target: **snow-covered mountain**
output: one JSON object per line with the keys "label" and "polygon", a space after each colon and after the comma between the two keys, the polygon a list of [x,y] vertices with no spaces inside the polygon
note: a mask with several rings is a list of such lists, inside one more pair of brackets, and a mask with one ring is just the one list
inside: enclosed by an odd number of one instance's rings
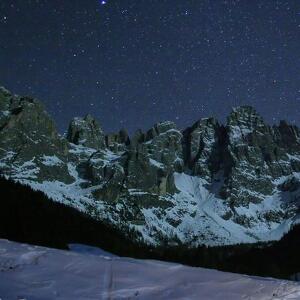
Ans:
{"label": "snow-covered mountain", "polygon": [[56,201],[62,202],[120,229],[125,233],[133,230],[137,232],[136,239],[142,239],[150,244],[156,245],[161,243],[176,244],[180,242],[193,246],[201,244],[218,245],[255,242],[280,239],[298,220],[300,200],[300,133],[298,128],[283,121],[277,126],[268,126],[253,108],[247,106],[235,108],[229,116],[226,125],[222,125],[212,118],[202,119],[183,131],[179,130],[173,122],[158,123],[145,133],[139,130],[130,138],[124,129],[118,133],[105,135],[96,120],[90,115],[72,120],[66,136],[59,136],[54,123],[44,109],[40,102],[31,98],[17,96],[0,87],[0,173],[42,191]]}
{"label": "snow-covered mountain", "polygon": [[200,268],[194,268],[176,264],[150,260],[138,260],[113,256],[100,250],[74,245],[70,248],[75,250],[70,252],[10,242],[6,240],[0,240],[0,299],[36,299],[40,300],[53,299],[90,299],[173,299],[234,300],[247,299],[264,300],[271,299],[275,300],[300,299],[300,284],[276,279],[255,277]]}

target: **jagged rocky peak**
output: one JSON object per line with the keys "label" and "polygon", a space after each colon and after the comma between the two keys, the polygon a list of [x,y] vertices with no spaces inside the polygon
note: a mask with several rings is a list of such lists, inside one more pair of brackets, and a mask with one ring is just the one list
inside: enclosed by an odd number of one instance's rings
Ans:
{"label": "jagged rocky peak", "polygon": [[[227,157],[227,174],[226,183],[223,187],[223,191],[226,199],[230,202],[232,207],[236,207],[253,203],[259,203],[268,195],[272,194],[274,187],[270,176],[270,171],[267,163],[272,160],[271,156],[273,152],[274,145],[272,133],[269,127],[265,125],[263,120],[251,106],[242,106],[233,109],[227,120],[228,145],[226,151]],[[243,220],[249,222],[248,217],[244,215]],[[239,219],[237,222],[242,222]]]}
{"label": "jagged rocky peak", "polygon": [[[39,152],[43,152],[47,154],[53,147],[59,146],[61,139],[56,129],[55,123],[45,111],[43,105],[36,99],[29,97],[21,97],[13,95],[5,89],[1,89],[0,97],[0,101],[2,108],[5,104],[7,110],[1,112],[4,117],[1,126],[1,134],[2,136],[1,143],[5,144],[5,148],[12,148],[10,149],[22,148],[29,145],[35,145],[39,142],[43,143],[43,139],[47,139],[49,143],[49,147],[41,148]],[[66,148],[62,153],[66,153]]]}
{"label": "jagged rocky peak", "polygon": [[278,142],[282,148],[287,148],[295,150],[293,151],[298,151],[300,150],[299,145],[300,147],[300,132],[298,127],[297,126],[288,124],[285,120],[281,120],[279,126],[274,126],[275,136]]}
{"label": "jagged rocky peak", "polygon": [[1,162],[9,175],[16,176],[20,179],[33,179],[37,181],[50,180],[60,180],[64,182],[71,182],[73,178],[69,175],[65,161],[67,160],[68,148],[68,143],[58,134],[55,124],[48,114],[44,111],[44,107],[38,100],[28,97],[21,97],[13,95],[3,88],[0,92],[0,106],[5,108],[0,119],[0,149]]}
{"label": "jagged rocky peak", "polygon": [[16,113],[20,111],[25,107],[30,105],[30,106],[34,105],[39,108],[43,109],[42,105],[36,100],[30,97],[22,97],[15,95],[14,95],[9,91],[3,87],[0,87],[0,108],[3,116],[3,113],[8,115],[12,112]]}
{"label": "jagged rocky peak", "polygon": [[165,122],[160,122],[155,124],[154,127],[158,134],[164,133],[168,131],[173,129],[176,130],[177,128],[176,124],[174,122],[170,121],[163,121]]}
{"label": "jagged rocky peak", "polygon": [[138,147],[138,145],[144,142],[145,142],[145,135],[141,129],[137,129],[139,130],[136,130],[132,137],[130,141],[130,145],[131,149],[133,149],[137,147]]}
{"label": "jagged rocky peak", "polygon": [[12,95],[8,90],[3,87],[0,87],[0,110],[2,113],[3,114],[8,113],[8,111],[10,108],[10,103],[12,96]]}
{"label": "jagged rocky peak", "polygon": [[[228,119],[227,130],[229,138],[226,151],[228,164],[226,183],[223,188],[225,192],[225,198],[230,201],[231,205],[235,207],[246,205],[250,203],[260,203],[273,194],[276,187],[276,181],[282,177],[287,176],[297,170],[296,166],[299,156],[299,143],[297,139],[298,130],[289,126],[284,122],[277,127],[272,128],[264,123],[262,117],[258,115],[252,107],[247,106],[234,109]],[[288,141],[293,141],[294,147],[285,146],[283,140]],[[248,224],[251,220],[246,216],[241,219]],[[294,161],[290,158],[296,157]],[[239,216],[240,221],[242,216]]]}
{"label": "jagged rocky peak", "polygon": [[168,193],[174,193],[175,189],[174,184],[173,172],[182,170],[183,165],[181,141],[182,137],[181,132],[177,129],[175,124],[171,122],[163,122],[154,125],[145,135],[141,130],[136,132],[130,141],[130,144],[123,156],[123,161],[122,165],[126,176],[124,183],[129,191],[134,190],[138,192],[130,192],[126,197],[134,202],[139,199],[147,202],[147,205],[157,205],[158,196]]}
{"label": "jagged rocky peak", "polygon": [[267,133],[270,129],[264,122],[263,118],[259,115],[253,107],[249,106],[241,106],[239,107],[233,108],[233,110],[227,119],[227,125],[230,143],[238,143],[246,138],[248,134],[255,133],[263,133],[261,134]]}
{"label": "jagged rocky peak", "polygon": [[219,169],[220,162],[222,154],[221,148],[223,139],[223,128],[216,119],[211,117],[212,118],[203,118],[198,121],[188,128],[183,132],[184,137],[183,142],[183,148],[185,159],[186,164],[189,169],[191,169],[194,175],[204,176],[209,182],[212,177],[213,173]]}
{"label": "jagged rocky peak", "polygon": [[11,92],[4,87],[2,86],[0,86],[0,94],[5,94],[3,95],[7,94],[5,95],[11,95]]}
{"label": "jagged rocky peak", "polygon": [[11,106],[10,108],[11,102],[11,98],[13,97],[11,93],[3,87],[0,87],[0,128],[2,128],[4,126],[8,119],[10,114],[10,112]]}
{"label": "jagged rocky peak", "polygon": [[258,123],[262,123],[263,119],[262,118],[252,106],[244,105],[242,106],[233,107],[231,112],[228,118],[228,124],[231,125],[246,123],[253,126]]}
{"label": "jagged rocky peak", "polygon": [[156,162],[163,164],[166,168],[170,168],[174,170],[182,170],[183,166],[183,159],[182,138],[183,136],[180,130],[178,130],[176,124],[173,122],[168,121],[155,124],[151,129],[147,131],[145,141],[139,148],[139,153],[143,155],[148,157],[155,166]]}
{"label": "jagged rocky peak", "polygon": [[105,137],[103,132],[98,122],[89,114],[83,118],[77,117],[71,121],[68,129],[67,136],[68,141],[77,145],[81,145],[90,148],[101,149],[105,148]]}
{"label": "jagged rocky peak", "polygon": [[274,142],[274,131],[270,126],[266,125],[263,119],[256,111],[253,107],[249,106],[241,106],[236,108],[233,108],[233,110],[227,119],[226,131],[227,131],[229,147],[231,150],[233,149],[237,150],[235,151],[238,159],[240,155],[245,155],[247,151],[251,151],[251,147],[263,149],[269,148],[269,146],[273,146]]}
{"label": "jagged rocky peak", "polygon": [[126,148],[130,143],[130,141],[128,133],[126,129],[122,129],[117,133],[112,133],[105,136],[105,140],[107,148],[114,152],[121,152],[126,150]]}
{"label": "jagged rocky peak", "polygon": [[167,132],[171,130],[176,130],[177,132],[177,127],[175,123],[170,121],[166,121],[164,122],[160,122],[155,124],[152,128],[147,131],[146,136],[146,140],[150,140],[159,135]]}

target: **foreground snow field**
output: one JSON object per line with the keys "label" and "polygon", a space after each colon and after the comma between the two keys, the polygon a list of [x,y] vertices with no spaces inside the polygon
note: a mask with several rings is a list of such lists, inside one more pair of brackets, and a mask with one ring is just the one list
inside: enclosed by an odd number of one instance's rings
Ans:
{"label": "foreground snow field", "polygon": [[116,257],[100,250],[78,245],[71,245],[72,251],[64,251],[16,243],[5,240],[0,240],[0,300],[13,299],[40,300],[49,299],[170,299],[228,299],[232,300],[249,299],[300,299],[300,284],[268,278],[253,277],[199,268],[194,268],[172,263]]}

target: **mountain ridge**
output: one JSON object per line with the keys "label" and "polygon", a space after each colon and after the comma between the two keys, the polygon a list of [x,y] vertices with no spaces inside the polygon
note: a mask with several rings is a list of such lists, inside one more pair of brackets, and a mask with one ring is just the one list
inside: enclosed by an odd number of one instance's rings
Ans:
{"label": "mountain ridge", "polygon": [[89,213],[93,217],[120,229],[124,228],[134,230],[150,244],[168,243],[173,244],[180,242],[193,246],[201,244],[218,245],[254,242],[279,239],[288,231],[291,225],[297,223],[300,203],[300,134],[298,128],[283,121],[278,125],[268,126],[251,106],[236,107],[227,118],[227,124],[223,125],[213,118],[204,118],[182,131],[178,130],[175,123],[169,121],[157,123],[145,133],[139,130],[130,138],[125,129],[117,133],[105,135],[97,121],[90,114],[83,118],[74,118],[70,123],[66,136],[62,137],[55,128],[55,124],[38,101],[32,98],[13,95],[5,89],[0,88],[0,170],[2,174],[43,191],[53,199]]}

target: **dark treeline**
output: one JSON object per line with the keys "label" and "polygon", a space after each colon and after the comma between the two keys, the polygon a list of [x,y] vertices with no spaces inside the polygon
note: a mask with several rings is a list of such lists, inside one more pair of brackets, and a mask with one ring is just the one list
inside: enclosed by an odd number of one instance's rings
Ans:
{"label": "dark treeline", "polygon": [[69,243],[81,243],[100,247],[105,250],[121,256],[128,256],[138,258],[148,258],[172,261],[194,266],[198,266],[240,273],[289,279],[292,274],[300,272],[300,226],[296,226],[281,241],[270,243],[263,243],[252,245],[242,245],[215,247],[209,247],[203,246],[191,249],[184,245],[173,247],[147,247],[144,243],[136,244],[132,240],[133,233],[128,232],[126,238],[123,233],[89,217],[75,209],[53,201],[41,192],[35,191],[29,187],[0,177],[0,237],[16,241],[56,248],[67,249]]}
{"label": "dark treeline", "polygon": [[31,187],[0,177],[0,237],[16,241],[38,245],[62,249],[68,249],[68,244],[73,243],[80,243],[102,247],[104,249],[120,255],[135,255],[137,245],[124,238],[124,234],[100,222],[95,220],[73,208],[51,200],[42,192],[38,191],[34,191]]}

